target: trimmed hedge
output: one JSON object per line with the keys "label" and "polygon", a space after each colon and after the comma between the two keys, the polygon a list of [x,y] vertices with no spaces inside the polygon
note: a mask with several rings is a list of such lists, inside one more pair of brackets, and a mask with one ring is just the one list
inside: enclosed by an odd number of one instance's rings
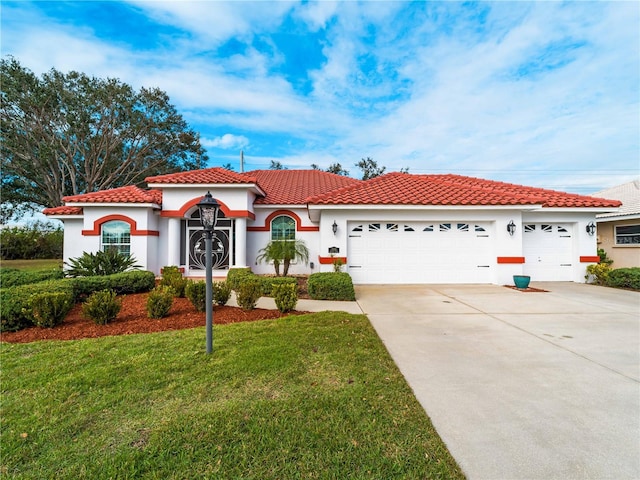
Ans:
{"label": "trimmed hedge", "polygon": [[607,286],[640,290],[640,267],[634,267],[632,268],[621,268],[613,270],[609,273],[607,280]]}
{"label": "trimmed hedge", "polygon": [[236,291],[242,281],[249,277],[255,276],[248,266],[245,268],[233,268],[229,270],[227,274],[226,281],[232,290]]}
{"label": "trimmed hedge", "polygon": [[7,288],[15,286],[32,284],[48,280],[61,279],[65,276],[61,269],[49,269],[31,270],[33,271],[10,268],[0,268],[0,288]]}
{"label": "trimmed hedge", "polygon": [[321,300],[330,300],[355,301],[355,292],[351,278],[349,274],[345,272],[319,272],[309,276],[307,287],[309,295],[312,299]]}
{"label": "trimmed hedge", "polygon": [[274,297],[274,287],[282,285],[293,285],[297,291],[297,279],[293,277],[260,277],[262,282],[262,292],[264,296]]}
{"label": "trimmed hedge", "polygon": [[148,271],[131,271],[107,276],[93,277],[66,278],[0,289],[0,332],[7,331],[16,331],[34,325],[34,319],[30,302],[32,296],[37,294],[62,292],[71,294],[72,302],[82,301],[95,292],[103,290],[113,290],[118,294],[136,293],[150,291],[155,287],[155,275]]}
{"label": "trimmed hedge", "polygon": [[52,328],[62,323],[64,319],[73,306],[72,297],[72,293],[68,292],[48,292],[39,294],[32,295],[30,299],[30,304],[35,325],[44,328]]}

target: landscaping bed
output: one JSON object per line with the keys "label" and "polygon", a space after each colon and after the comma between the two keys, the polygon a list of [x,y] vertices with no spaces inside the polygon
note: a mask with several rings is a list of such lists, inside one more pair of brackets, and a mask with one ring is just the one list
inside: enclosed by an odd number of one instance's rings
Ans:
{"label": "landscaping bed", "polygon": [[[0,336],[1,341],[16,343],[24,343],[42,340],[71,340],[83,338],[94,338],[106,336],[156,332],[192,328],[204,326],[206,321],[205,312],[197,312],[189,300],[185,298],[175,298],[168,316],[161,319],[149,319],[145,310],[148,293],[129,294],[122,297],[122,308],[116,320],[106,325],[97,325],[93,321],[82,316],[82,305],[78,304],[74,306],[61,325],[51,328],[30,327],[16,332],[3,332]],[[214,324],[225,324],[277,318],[285,316],[290,314],[282,314],[277,310],[255,309],[248,312],[237,307],[223,306],[214,306]],[[294,314],[301,312],[290,312]]]}

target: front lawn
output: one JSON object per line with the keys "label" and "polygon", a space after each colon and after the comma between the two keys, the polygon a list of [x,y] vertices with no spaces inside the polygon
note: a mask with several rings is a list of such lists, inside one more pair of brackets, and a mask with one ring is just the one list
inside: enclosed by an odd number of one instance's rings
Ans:
{"label": "front lawn", "polygon": [[52,478],[255,479],[328,478],[392,479],[464,478],[365,316],[326,312],[273,320],[214,327],[214,355],[206,356],[204,328],[148,334],[62,342],[38,342],[27,344],[0,344],[1,377],[0,444],[2,478]]}

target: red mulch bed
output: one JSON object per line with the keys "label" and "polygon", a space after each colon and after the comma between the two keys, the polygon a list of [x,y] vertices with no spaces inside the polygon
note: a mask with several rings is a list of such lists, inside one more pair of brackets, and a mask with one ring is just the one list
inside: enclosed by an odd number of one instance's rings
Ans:
{"label": "red mulch bed", "polygon": [[[161,319],[151,319],[147,317],[146,308],[148,293],[140,293],[127,295],[122,298],[122,308],[115,321],[106,325],[97,325],[92,320],[84,318],[81,311],[81,304],[77,304],[69,313],[62,324],[53,328],[32,327],[15,332],[3,332],[0,336],[0,340],[13,343],[26,343],[41,340],[71,340],[107,336],[157,332],[184,329],[205,326],[206,321],[204,312],[197,312],[189,300],[185,298],[175,298],[168,316]],[[277,310],[255,309],[251,311],[245,311],[238,307],[222,306],[215,306],[214,311],[214,325],[278,318],[293,314],[305,313],[296,311],[286,314],[282,314]]]}

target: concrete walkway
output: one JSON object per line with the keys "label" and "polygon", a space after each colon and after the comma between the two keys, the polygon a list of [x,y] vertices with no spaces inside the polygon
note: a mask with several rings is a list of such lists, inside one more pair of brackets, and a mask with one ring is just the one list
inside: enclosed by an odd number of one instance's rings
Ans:
{"label": "concrete walkway", "polygon": [[640,479],[640,293],[569,283],[531,284],[550,291],[546,293],[525,293],[498,286],[477,285],[415,286],[356,286],[358,303],[369,318],[446,444],[470,480],[487,479]]}
{"label": "concrete walkway", "polygon": [[[306,299],[299,299],[296,306],[297,311],[315,312],[332,311],[343,311],[348,313],[359,314],[363,313],[357,302],[353,301],[325,301]],[[274,299],[270,297],[261,297],[258,301],[256,307],[266,309],[277,309]],[[232,292],[228,305],[231,306],[238,306],[235,296],[235,292]]]}

